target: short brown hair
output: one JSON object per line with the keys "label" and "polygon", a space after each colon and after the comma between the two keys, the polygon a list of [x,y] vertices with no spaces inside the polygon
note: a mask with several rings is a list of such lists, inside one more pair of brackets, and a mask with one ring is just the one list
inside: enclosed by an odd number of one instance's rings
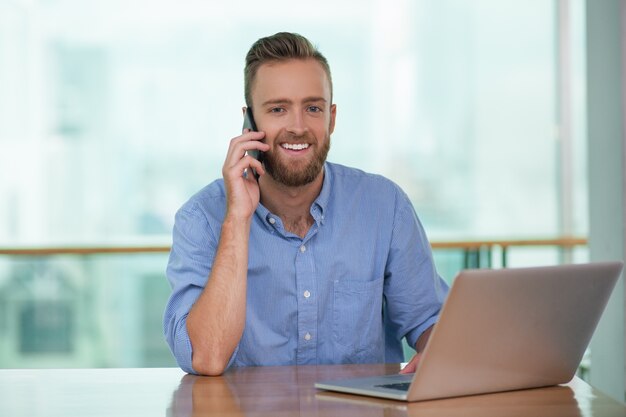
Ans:
{"label": "short brown hair", "polygon": [[246,56],[246,61],[244,71],[244,85],[246,106],[251,107],[251,91],[258,69],[262,64],[273,61],[282,61],[292,59],[314,59],[320,63],[326,73],[330,84],[331,98],[332,103],[332,81],[330,67],[325,57],[313,46],[309,40],[299,34],[286,32],[279,32],[274,35],[262,38],[256,41],[251,47]]}

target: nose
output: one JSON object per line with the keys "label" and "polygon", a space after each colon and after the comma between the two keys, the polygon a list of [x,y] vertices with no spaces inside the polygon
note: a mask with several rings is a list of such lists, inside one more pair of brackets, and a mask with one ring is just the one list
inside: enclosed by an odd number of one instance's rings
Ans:
{"label": "nose", "polygon": [[290,133],[296,136],[300,136],[305,134],[308,129],[305,123],[304,116],[301,112],[293,112],[291,118],[290,116],[289,125],[286,130]]}

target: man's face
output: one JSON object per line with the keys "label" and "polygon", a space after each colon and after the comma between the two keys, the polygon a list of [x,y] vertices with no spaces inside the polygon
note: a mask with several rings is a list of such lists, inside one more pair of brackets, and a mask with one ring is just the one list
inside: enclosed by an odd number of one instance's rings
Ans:
{"label": "man's face", "polygon": [[330,147],[330,135],[334,130],[336,106],[331,104],[330,83],[322,66],[315,59],[300,60],[295,59],[281,62],[266,63],[259,67],[251,92],[252,104],[255,120],[259,129],[265,132],[265,142],[270,145],[270,150],[264,154],[264,162],[266,170],[274,180],[287,186],[296,187],[308,184],[320,175]]}

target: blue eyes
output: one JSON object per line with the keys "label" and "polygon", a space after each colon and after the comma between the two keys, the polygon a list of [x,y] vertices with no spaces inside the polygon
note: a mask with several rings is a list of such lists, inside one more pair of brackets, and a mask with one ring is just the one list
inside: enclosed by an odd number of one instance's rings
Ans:
{"label": "blue eyes", "polygon": [[[314,113],[319,113],[323,111],[321,107],[317,106],[308,106],[306,109],[307,112]],[[286,112],[286,109],[281,107],[270,108],[269,112],[279,114],[277,113],[282,113]]]}

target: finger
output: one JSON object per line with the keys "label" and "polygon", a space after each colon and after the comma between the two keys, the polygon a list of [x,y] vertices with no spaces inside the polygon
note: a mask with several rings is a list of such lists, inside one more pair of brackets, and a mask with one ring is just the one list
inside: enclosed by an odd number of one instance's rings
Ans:
{"label": "finger", "polygon": [[231,139],[227,153],[229,155],[234,153],[238,154],[242,144],[252,143],[256,143],[262,140],[265,136],[265,132],[259,132],[251,131]]}
{"label": "finger", "polygon": [[258,138],[246,138],[242,136],[232,139],[227,154],[225,165],[229,165],[231,166],[235,164],[245,155],[246,151],[250,150],[255,149],[259,150],[263,152],[268,151],[270,147],[266,144],[260,141],[264,137]]}
{"label": "finger", "polygon": [[250,156],[247,156],[241,160],[248,165],[246,167],[247,170],[252,169],[259,175],[264,175],[266,172],[264,168],[264,165],[259,160],[255,158]]}
{"label": "finger", "polygon": [[408,363],[404,368],[399,371],[399,374],[405,374],[414,373],[416,368],[410,363]]}
{"label": "finger", "polygon": [[230,167],[224,168],[223,173],[224,178],[233,179],[239,178],[243,176],[245,170],[255,169],[259,175],[264,175],[265,171],[262,163],[258,160],[252,156],[246,155],[237,162],[237,163]]}
{"label": "finger", "polygon": [[416,369],[416,368],[415,364],[411,361],[402,369],[401,369],[399,373],[401,374],[405,374],[414,373]]}
{"label": "finger", "polygon": [[263,139],[265,136],[265,132],[261,131],[252,131],[248,129],[244,129],[243,133],[240,135],[231,139],[231,144],[242,142],[242,141],[259,140]]}
{"label": "finger", "polygon": [[414,373],[415,372],[420,359],[421,354],[416,354],[409,362],[399,373],[402,374]]}

